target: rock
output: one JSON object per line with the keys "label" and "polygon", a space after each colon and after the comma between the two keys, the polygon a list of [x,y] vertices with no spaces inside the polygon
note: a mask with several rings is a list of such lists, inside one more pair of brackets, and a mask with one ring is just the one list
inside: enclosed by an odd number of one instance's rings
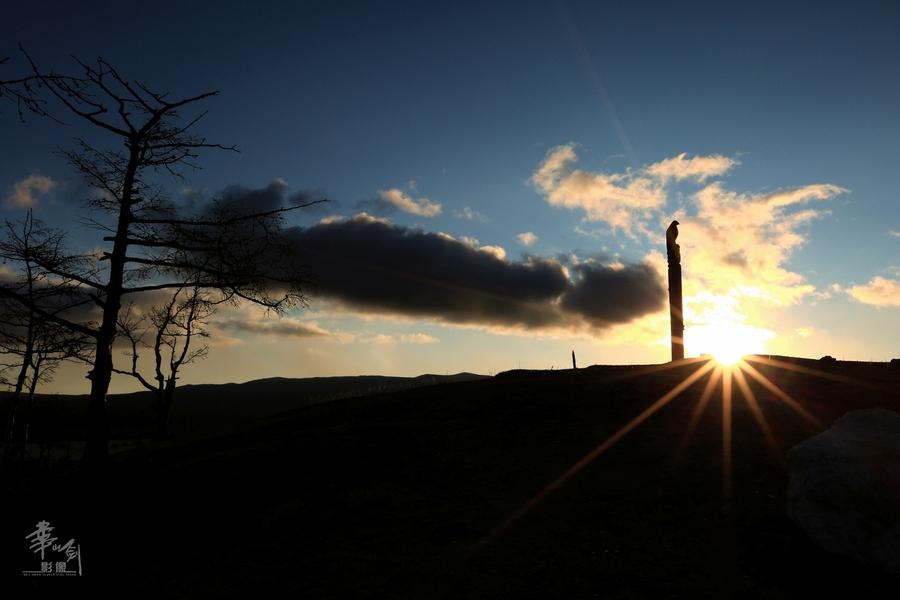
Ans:
{"label": "rock", "polygon": [[797,445],[788,452],[789,480],[787,495],[787,515],[821,548],[870,565],[876,565],[893,574],[900,575],[900,414],[884,409],[853,410],[841,417],[828,430]]}

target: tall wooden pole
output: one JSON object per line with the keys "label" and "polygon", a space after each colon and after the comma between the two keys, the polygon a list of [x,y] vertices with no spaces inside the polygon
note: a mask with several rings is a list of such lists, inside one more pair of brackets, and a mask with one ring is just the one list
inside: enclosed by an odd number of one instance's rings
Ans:
{"label": "tall wooden pole", "polygon": [[682,280],[680,247],[675,241],[678,235],[678,221],[672,221],[666,232],[668,267],[668,279],[671,333],[671,353],[673,361],[682,360],[684,356],[684,332],[682,294]]}

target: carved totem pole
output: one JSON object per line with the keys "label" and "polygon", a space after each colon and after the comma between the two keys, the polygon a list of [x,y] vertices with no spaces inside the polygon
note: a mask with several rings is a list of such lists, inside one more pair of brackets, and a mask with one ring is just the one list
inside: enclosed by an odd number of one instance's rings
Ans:
{"label": "carved totem pole", "polygon": [[666,236],[668,267],[668,279],[670,314],[671,336],[671,352],[673,361],[684,359],[684,331],[682,301],[682,282],[680,248],[676,242],[679,222],[676,220],[671,223],[666,232]]}

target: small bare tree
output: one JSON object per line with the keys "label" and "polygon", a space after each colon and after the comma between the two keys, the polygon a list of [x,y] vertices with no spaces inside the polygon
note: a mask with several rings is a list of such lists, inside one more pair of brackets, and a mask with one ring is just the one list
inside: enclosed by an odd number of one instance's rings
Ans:
{"label": "small bare tree", "polygon": [[[121,335],[130,343],[130,370],[114,369],[114,372],[131,376],[153,394],[156,417],[156,439],[166,439],[168,435],[168,425],[177,382],[181,368],[207,356],[208,345],[197,342],[197,338],[204,339],[209,335],[203,328],[215,310],[215,304],[204,290],[196,286],[187,286],[176,289],[169,299],[161,305],[153,307],[145,314],[139,314],[132,302],[121,313],[119,324]],[[142,374],[139,365],[141,348],[152,351],[153,361],[153,375],[149,378]]]}
{"label": "small bare tree", "polygon": [[215,90],[176,99],[139,81],[126,79],[102,57],[90,64],[78,61],[78,74],[64,75],[41,69],[25,50],[20,47],[29,71],[19,78],[0,80],[0,96],[14,103],[20,116],[29,113],[62,122],[55,114],[56,109],[115,140],[117,147],[104,149],[76,137],[76,148],[61,153],[99,194],[88,206],[108,216],[108,221],[89,220],[109,233],[102,240],[112,245],[102,256],[104,268],[97,275],[67,268],[65,262],[36,256],[34,262],[49,273],[79,282],[92,295],[100,311],[99,324],[91,326],[55,315],[31,304],[25,295],[0,287],[0,295],[24,304],[42,316],[94,339],[94,346],[85,458],[89,464],[102,465],[108,456],[107,394],[113,370],[113,344],[116,338],[125,296],[163,289],[181,289],[188,280],[201,289],[217,291],[227,298],[248,300],[278,312],[304,301],[300,273],[294,261],[275,260],[289,255],[278,243],[283,214],[319,201],[257,211],[219,201],[198,214],[188,215],[166,197],[154,176],[161,173],[183,178],[183,168],[197,168],[198,151],[209,149],[236,151],[235,147],[214,143],[193,132],[206,112],[185,118],[182,112],[219,94]]}
{"label": "small bare tree", "polygon": [[[10,444],[23,443],[35,392],[39,382],[48,382],[61,361],[72,359],[88,360],[89,337],[64,327],[43,315],[68,315],[93,301],[80,290],[78,283],[68,279],[50,275],[36,264],[35,257],[39,256],[54,262],[61,262],[62,234],[48,228],[28,211],[21,223],[5,222],[5,237],[0,240],[0,259],[6,265],[13,265],[17,268],[12,278],[3,282],[3,288],[28,300],[23,304],[6,297],[0,299],[0,353],[8,358],[0,367],[4,371],[13,372],[13,380],[4,382],[12,388],[6,437]],[[69,257],[69,266],[84,263],[80,257]],[[24,412],[21,401],[25,392]]]}

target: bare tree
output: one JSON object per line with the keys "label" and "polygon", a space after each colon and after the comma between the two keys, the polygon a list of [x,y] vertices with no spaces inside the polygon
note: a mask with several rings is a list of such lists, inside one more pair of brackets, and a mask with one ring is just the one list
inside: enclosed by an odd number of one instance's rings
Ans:
{"label": "bare tree", "polygon": [[[214,143],[193,132],[206,112],[185,118],[182,112],[219,94],[215,90],[176,99],[139,81],[126,79],[102,57],[89,64],[78,61],[77,75],[63,75],[41,69],[27,52],[20,47],[29,70],[24,76],[0,82],[0,95],[16,105],[20,117],[28,112],[60,122],[56,109],[113,139],[118,148],[102,149],[78,137],[75,148],[61,153],[99,194],[88,206],[110,216],[109,222],[88,221],[110,233],[102,239],[112,245],[102,256],[104,268],[98,277],[67,269],[64,264],[38,257],[34,261],[48,272],[77,281],[90,292],[100,310],[100,322],[95,328],[35,309],[36,313],[95,339],[93,367],[88,376],[91,384],[85,459],[91,464],[104,464],[108,455],[107,393],[113,369],[113,348],[125,296],[163,289],[181,289],[188,280],[201,289],[217,290],[227,298],[248,300],[278,312],[304,301],[296,264],[274,259],[288,255],[277,246],[284,213],[316,202],[254,212],[227,202],[217,202],[198,214],[188,215],[166,196],[154,177],[162,173],[182,178],[184,168],[197,168],[198,151],[209,149],[236,151],[235,147]],[[26,297],[0,287],[1,295],[29,305]]]}
{"label": "bare tree", "polygon": [[[3,288],[27,299],[26,305],[5,297],[0,299],[0,353],[13,361],[0,364],[0,369],[14,372],[14,380],[6,382],[12,389],[6,438],[10,444],[23,443],[34,396],[38,383],[49,381],[60,362],[71,359],[87,360],[88,337],[64,327],[37,312],[36,307],[48,315],[68,315],[92,301],[80,291],[78,283],[69,279],[50,275],[36,264],[35,256],[59,263],[63,238],[61,234],[48,228],[28,211],[21,223],[5,222],[5,237],[0,240],[0,261],[17,266],[14,278],[3,282]],[[80,257],[70,257],[66,262],[70,268],[83,263]],[[26,395],[23,419],[22,400],[23,391]]]}
{"label": "bare tree", "polygon": [[[168,435],[168,423],[180,370],[184,366],[206,357],[209,345],[198,344],[196,338],[204,339],[209,336],[203,327],[214,311],[215,304],[204,290],[196,286],[186,285],[176,290],[166,302],[150,309],[145,315],[139,314],[134,305],[130,303],[120,315],[119,326],[121,334],[130,344],[131,365],[129,370],[114,368],[114,372],[131,376],[153,394],[156,417],[156,439],[166,439]],[[149,378],[142,374],[139,365],[141,347],[151,351],[153,356],[153,375]]]}

